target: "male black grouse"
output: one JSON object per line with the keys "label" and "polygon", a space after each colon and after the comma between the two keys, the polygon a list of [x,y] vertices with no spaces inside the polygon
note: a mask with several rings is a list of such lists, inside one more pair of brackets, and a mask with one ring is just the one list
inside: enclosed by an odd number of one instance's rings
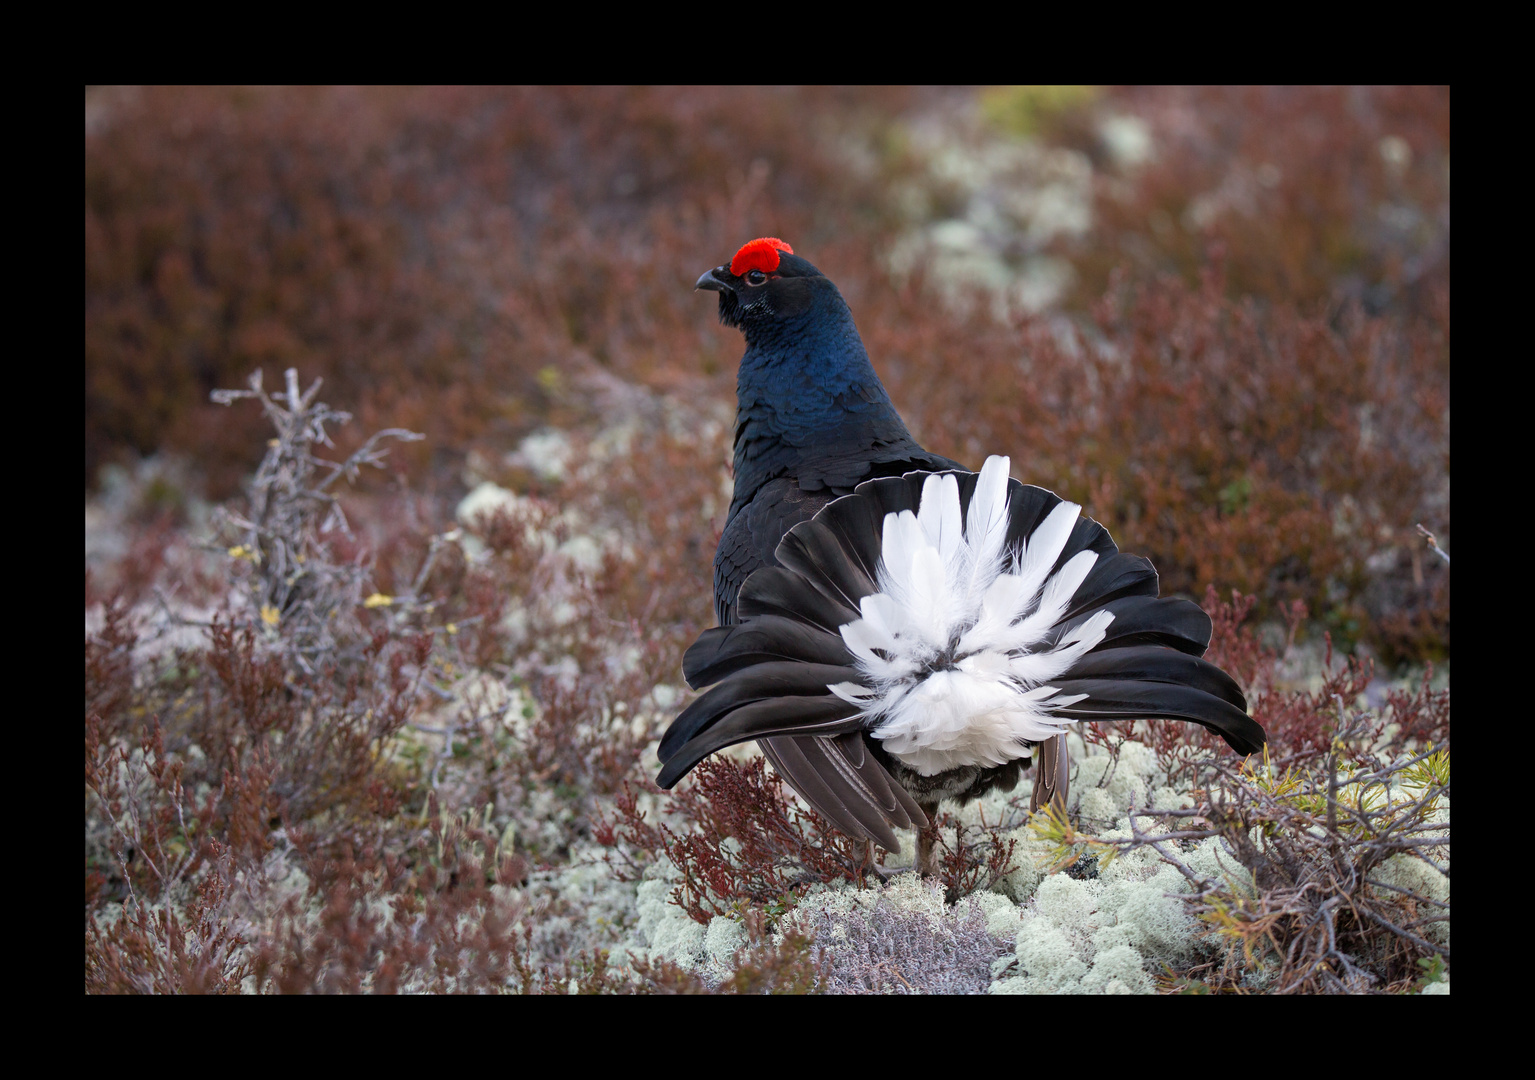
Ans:
{"label": "male black grouse", "polygon": [[679,715],[660,742],[660,787],[670,788],[706,755],[752,738],[793,789],[842,831],[897,850],[896,828],[918,828],[918,870],[935,871],[934,818],[940,798],[969,800],[997,786],[1012,789],[1030,752],[1039,747],[1033,804],[1064,803],[1068,765],[1063,732],[1077,721],[1175,717],[1211,727],[1243,755],[1259,750],[1266,739],[1233,679],[1202,659],[1213,627],[1202,609],[1183,599],[1158,599],[1158,577],[1148,559],[1120,553],[1104,528],[1049,491],[1010,479],[1008,458],[991,456],[977,474],[916,444],[871,366],[849,309],[834,284],[781,240],[762,237],[698,279],[696,288],[719,292],[720,321],[743,331],[747,346],[739,368],[733,498],[713,564],[717,627],[704,632],[683,658],[690,687],[713,686]]}

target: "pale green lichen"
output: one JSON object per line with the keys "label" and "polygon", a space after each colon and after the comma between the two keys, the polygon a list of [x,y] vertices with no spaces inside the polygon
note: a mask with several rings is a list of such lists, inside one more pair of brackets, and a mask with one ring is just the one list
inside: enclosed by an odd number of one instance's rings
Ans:
{"label": "pale green lichen", "polygon": [[1055,875],[1045,880],[1036,891],[1034,901],[1037,914],[1049,919],[1063,929],[1087,933],[1096,926],[1093,915],[1098,905],[1100,886],[1088,881],[1080,881],[1064,875]]}
{"label": "pale green lichen", "polygon": [[988,932],[999,939],[1009,942],[1015,941],[1017,934],[1024,923],[1017,904],[1004,895],[994,892],[982,892],[974,895],[974,899],[984,914]]}
{"label": "pale green lichen", "polygon": [[1051,845],[1038,837],[1026,827],[1020,827],[1004,835],[1002,840],[1014,842],[1013,868],[999,879],[994,887],[995,891],[1009,898],[1016,904],[1025,903],[1031,898],[1047,874]]}
{"label": "pale green lichen", "polygon": [[1231,887],[1241,893],[1252,894],[1255,890],[1251,873],[1233,855],[1224,841],[1218,837],[1211,837],[1199,842],[1194,849],[1182,856],[1183,861],[1195,874],[1228,883]]}
{"label": "pale green lichen", "polygon": [[1134,806],[1141,809],[1154,805],[1161,807],[1192,805],[1187,795],[1167,786],[1165,776],[1154,752],[1144,744],[1131,740],[1122,744],[1116,756],[1112,756],[1096,746],[1073,764],[1070,789],[1072,793],[1070,808],[1080,814],[1084,829],[1106,826],[1125,814]]}
{"label": "pale green lichen", "polygon": [[1149,994],[1154,992],[1154,983],[1144,969],[1144,957],[1133,946],[1122,944],[1097,952],[1091,971],[1081,979],[1081,991],[1091,993],[1120,994]]}
{"label": "pale green lichen", "polygon": [[659,858],[647,867],[637,892],[638,929],[652,955],[691,969],[701,966],[705,958],[705,928],[691,918],[679,907],[671,902],[671,894],[681,876],[666,858]]}
{"label": "pale green lichen", "polygon": [[873,886],[861,888],[849,882],[811,885],[795,908],[795,919],[816,911],[826,911],[835,915],[842,915],[857,910],[870,910],[882,903],[902,911],[920,913],[934,920],[942,919],[948,913],[941,886],[931,881],[925,881],[914,873],[900,873],[882,887]]}
{"label": "pale green lichen", "polygon": [[1081,956],[1082,948],[1073,935],[1047,918],[1038,917],[1027,922],[1019,933],[1015,951],[1023,976],[1002,980],[1002,987],[993,986],[993,992],[1026,993],[1061,993],[1080,992],[1081,979],[1091,970]]}
{"label": "pale green lichen", "polygon": [[1146,956],[1172,962],[1186,960],[1194,950],[1197,925],[1176,897],[1177,893],[1188,891],[1188,884],[1174,868],[1165,865],[1147,881],[1136,883],[1121,882],[1107,888],[1100,909],[1118,919],[1116,926],[1124,930],[1130,944]]}
{"label": "pale green lichen", "polygon": [[[1093,879],[1081,880],[1062,874],[1046,877],[1033,892],[1032,901],[1020,908],[1020,928],[1016,937],[1016,962],[991,987],[993,993],[1152,993],[1155,988],[1151,973],[1163,965],[1185,963],[1199,947],[1199,928],[1177,897],[1192,890],[1186,878],[1147,847],[1118,856]],[[1101,834],[1106,839],[1123,839],[1132,836],[1128,817],[1119,817],[1118,828]],[[1139,818],[1136,826],[1144,836],[1166,831],[1154,818]],[[1128,775],[1144,780],[1147,766],[1132,759]],[[1214,852],[1202,852],[1204,861],[1213,865]],[[1128,781],[1121,790],[1127,796],[1136,789]]]}
{"label": "pale green lichen", "polygon": [[722,975],[732,969],[734,955],[748,944],[748,934],[743,923],[726,916],[718,916],[712,919],[704,935],[703,947],[706,957]]}
{"label": "pale green lichen", "polygon": [[[1371,878],[1396,888],[1409,890],[1434,901],[1447,904],[1450,900],[1450,878],[1410,853],[1392,855],[1372,872]],[[1417,931],[1426,939],[1450,947],[1450,922],[1446,920],[1425,924]],[[1440,913],[1440,909],[1419,909],[1419,917],[1427,917]]]}
{"label": "pale green lichen", "polygon": [[[973,972],[937,987],[932,970],[954,965],[944,957],[963,957],[993,993],[1154,993],[1158,971],[1182,968],[1208,950],[1201,923],[1190,916],[1182,900],[1195,886],[1166,856],[1175,857],[1194,877],[1215,880],[1238,895],[1254,895],[1253,879],[1222,838],[1208,838],[1188,847],[1167,840],[1161,853],[1148,846],[1125,849],[1095,868],[1090,857],[1070,873],[1048,874],[1052,844],[1020,825],[1019,792],[996,793],[950,811],[961,829],[985,829],[1015,843],[1012,867],[986,892],[976,893],[958,907],[945,906],[941,886],[905,872],[883,885],[821,884],[811,886],[773,932],[779,939],[789,928],[811,933],[835,972],[831,983],[846,992],[974,992]],[[1097,811],[1109,816],[1091,831],[1102,841],[1129,840],[1135,833],[1153,838],[1168,831],[1162,819],[1138,814],[1132,832],[1129,808],[1188,807],[1190,796],[1169,786],[1152,750],[1136,742],[1124,743],[1115,757],[1078,741],[1072,788],[1085,819]],[[662,860],[639,886],[639,928],[651,955],[667,958],[709,977],[722,978],[747,936],[735,919],[718,917],[705,929],[669,902],[677,872]],[[1399,854],[1374,872],[1379,881],[1448,902],[1449,878],[1420,860]],[[906,833],[900,851],[887,855],[887,868],[911,864],[914,834]],[[1244,985],[1260,992],[1277,971],[1271,963],[1251,972]],[[985,960],[984,940],[1006,943],[1012,951],[996,961]],[[1448,945],[1448,923],[1435,923],[1422,930],[1429,939]],[[1447,799],[1425,817],[1448,824]],[[1447,980],[1425,985],[1424,993],[1448,993]],[[1260,849],[1266,842],[1260,827],[1251,836]],[[952,824],[944,841],[955,843]]]}

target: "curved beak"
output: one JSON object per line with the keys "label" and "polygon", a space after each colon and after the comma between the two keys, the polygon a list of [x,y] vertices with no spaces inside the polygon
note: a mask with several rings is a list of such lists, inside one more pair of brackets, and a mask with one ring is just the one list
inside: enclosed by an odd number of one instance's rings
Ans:
{"label": "curved beak", "polygon": [[720,266],[707,271],[701,275],[695,284],[695,290],[724,291],[727,287],[720,279],[723,273],[727,272],[726,266]]}

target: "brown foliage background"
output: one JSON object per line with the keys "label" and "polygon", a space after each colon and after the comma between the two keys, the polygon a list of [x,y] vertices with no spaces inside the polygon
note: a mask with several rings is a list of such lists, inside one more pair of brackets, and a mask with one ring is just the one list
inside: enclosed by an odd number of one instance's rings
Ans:
{"label": "brown foliage background", "polygon": [[[456,466],[476,447],[496,456],[537,426],[599,424],[603,405],[580,378],[594,369],[653,390],[729,400],[738,339],[713,324],[713,305],[690,294],[690,282],[752,235],[784,235],[840,283],[899,408],[932,448],[973,462],[993,451],[1012,454],[1017,475],[1080,499],[1128,547],[1153,557],[1169,589],[1199,597],[1208,584],[1258,594],[1263,612],[1300,598],[1344,641],[1367,640],[1393,659],[1448,654],[1448,575],[1424,556],[1410,530],[1416,521],[1448,537],[1448,91],[1435,89],[1119,89],[1042,114],[1033,137],[1082,151],[1094,165],[1091,228],[1051,243],[1077,272],[1058,316],[997,321],[952,313],[916,278],[892,279],[884,257],[910,220],[891,193],[923,172],[901,132],[905,117],[951,104],[940,92],[698,89],[138,89],[88,94],[86,148],[86,484],[105,462],[164,449],[196,455],[212,496],[228,495],[249,469],[261,429],[208,403],[209,390],[239,385],[255,366],[314,373],[370,427],[409,426],[429,439],[401,453],[414,485],[454,495]],[[1137,168],[1116,167],[1094,122],[1119,113],[1142,118],[1155,153]]]}

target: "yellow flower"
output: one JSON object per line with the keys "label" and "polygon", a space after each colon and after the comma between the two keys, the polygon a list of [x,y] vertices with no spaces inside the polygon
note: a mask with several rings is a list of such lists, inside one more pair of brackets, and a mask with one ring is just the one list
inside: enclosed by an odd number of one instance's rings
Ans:
{"label": "yellow flower", "polygon": [[231,558],[247,559],[259,565],[260,561],[260,553],[242,544],[229,548],[227,553]]}
{"label": "yellow flower", "polygon": [[263,605],[261,609],[261,618],[267,625],[275,627],[278,623],[280,618],[280,614],[277,608],[271,605]]}
{"label": "yellow flower", "polygon": [[367,598],[363,602],[365,608],[376,608],[391,605],[394,597],[376,592]]}

